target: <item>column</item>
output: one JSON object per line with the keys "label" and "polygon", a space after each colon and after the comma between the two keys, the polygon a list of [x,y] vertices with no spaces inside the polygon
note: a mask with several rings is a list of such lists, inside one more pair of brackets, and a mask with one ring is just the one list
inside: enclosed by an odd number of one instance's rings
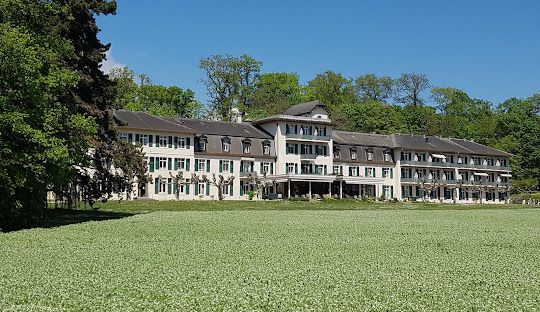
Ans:
{"label": "column", "polygon": [[311,199],[312,197],[312,183],[313,182],[309,181],[309,189],[308,198]]}
{"label": "column", "polygon": [[339,189],[339,198],[341,199],[343,198],[342,187],[342,182],[344,181],[340,180]]}
{"label": "column", "polygon": [[328,192],[330,199],[332,196],[332,186],[333,184],[334,183],[330,182],[328,184],[329,187]]}
{"label": "column", "polygon": [[288,179],[288,197],[286,198],[290,198],[291,196],[291,181],[292,180]]}

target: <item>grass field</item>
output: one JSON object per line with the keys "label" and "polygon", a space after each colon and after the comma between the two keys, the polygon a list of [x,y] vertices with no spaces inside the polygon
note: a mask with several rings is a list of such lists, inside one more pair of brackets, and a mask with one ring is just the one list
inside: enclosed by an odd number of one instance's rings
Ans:
{"label": "grass field", "polygon": [[521,206],[461,206],[381,204],[346,202],[319,203],[187,202],[135,202],[131,203],[109,203],[101,207],[117,219],[78,223],[46,229],[40,228],[0,234],[0,310],[178,310],[430,310],[477,311],[540,310],[540,209],[525,209]]}

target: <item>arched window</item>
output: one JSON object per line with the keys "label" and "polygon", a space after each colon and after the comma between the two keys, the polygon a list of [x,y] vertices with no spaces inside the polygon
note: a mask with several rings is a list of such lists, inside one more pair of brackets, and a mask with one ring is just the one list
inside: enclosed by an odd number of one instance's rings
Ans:
{"label": "arched window", "polygon": [[373,161],[374,159],[374,152],[373,148],[367,148],[366,151],[366,159],[369,161]]}
{"label": "arched window", "polygon": [[227,137],[223,137],[222,140],[222,151],[227,153],[230,152],[231,146],[231,142],[230,138]]}
{"label": "arched window", "polygon": [[245,140],[242,140],[242,149],[244,154],[250,154],[251,152],[251,140],[247,139],[243,139]]}

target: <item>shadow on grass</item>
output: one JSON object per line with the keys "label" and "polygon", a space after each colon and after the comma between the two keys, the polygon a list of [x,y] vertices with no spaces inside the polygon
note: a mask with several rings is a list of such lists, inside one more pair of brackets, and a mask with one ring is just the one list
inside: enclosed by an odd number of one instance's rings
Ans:
{"label": "shadow on grass", "polygon": [[115,219],[120,219],[138,214],[134,212],[101,211],[95,210],[62,209],[57,208],[55,209],[45,209],[43,213],[43,218],[37,221],[31,228],[52,228],[67,225],[81,223],[91,221],[101,221]]}

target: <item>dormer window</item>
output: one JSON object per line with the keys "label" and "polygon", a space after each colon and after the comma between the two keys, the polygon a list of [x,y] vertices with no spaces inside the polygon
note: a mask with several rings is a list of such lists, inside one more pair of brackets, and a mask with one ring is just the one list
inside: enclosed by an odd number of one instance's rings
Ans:
{"label": "dormer window", "polygon": [[357,149],[355,147],[351,147],[353,148],[350,148],[350,156],[351,160],[356,160],[357,158]]}
{"label": "dormer window", "polygon": [[270,155],[270,145],[271,147],[270,141],[264,141],[263,143],[262,141],[263,154],[266,155]]}
{"label": "dormer window", "polygon": [[207,137],[203,135],[203,136],[198,137],[198,141],[197,146],[199,151],[206,151],[207,149]]}
{"label": "dormer window", "polygon": [[119,133],[118,135],[118,139],[122,141],[126,141],[127,143],[128,139],[128,134],[126,133]]}
{"label": "dormer window", "polygon": [[224,138],[222,138],[222,151],[226,153],[230,152],[231,142],[230,138],[226,137]]}
{"label": "dormer window", "polygon": [[373,149],[370,148],[366,150],[366,159],[369,161],[373,161],[374,157],[374,154]]}
{"label": "dormer window", "polygon": [[383,155],[385,163],[386,162],[391,162],[392,160],[391,151],[389,150],[385,150],[384,152],[383,150]]}
{"label": "dormer window", "polygon": [[247,139],[246,139],[242,141],[242,149],[244,154],[250,154],[251,152],[251,140]]}
{"label": "dormer window", "polygon": [[334,148],[333,155],[335,160],[336,159],[340,159],[340,149],[338,148]]}

